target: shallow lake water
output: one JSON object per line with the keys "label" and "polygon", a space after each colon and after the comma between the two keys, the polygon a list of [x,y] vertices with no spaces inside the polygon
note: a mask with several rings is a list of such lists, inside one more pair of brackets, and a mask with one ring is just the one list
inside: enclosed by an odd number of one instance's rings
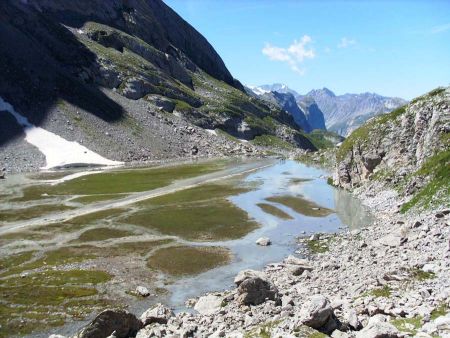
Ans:
{"label": "shallow lake water", "polygon": [[[365,208],[348,193],[327,184],[325,171],[288,160],[219,160],[152,168],[120,168],[104,171],[69,171],[11,176],[0,185],[0,292],[3,302],[0,310],[11,315],[0,320],[0,335],[9,330],[15,334],[29,334],[34,337],[43,337],[51,333],[72,334],[97,312],[106,307],[125,304],[131,312],[140,313],[156,302],[166,302],[178,311],[187,310],[184,305],[186,300],[209,291],[219,291],[232,287],[234,276],[242,269],[259,269],[271,262],[280,261],[298,248],[296,238],[318,232],[336,232],[370,225],[372,218]],[[147,298],[137,297],[132,293],[138,284],[148,287],[153,295]],[[24,288],[35,288],[40,295],[31,304],[23,294]],[[259,237],[270,237],[272,245],[265,247],[254,244]],[[71,301],[55,297],[66,292],[71,287]],[[45,313],[60,313],[48,322]]]}
{"label": "shallow lake water", "polygon": [[[297,237],[320,232],[337,232],[343,229],[354,229],[370,225],[372,217],[366,208],[356,199],[347,192],[333,187],[327,184],[327,173],[322,170],[304,165],[298,162],[289,160],[282,160],[269,167],[249,175],[243,180],[251,186],[257,186],[254,190],[229,198],[235,205],[243,209],[260,224],[259,228],[240,239],[223,242],[211,242],[210,245],[216,245],[230,248],[234,258],[230,264],[218,267],[196,276],[179,280],[169,287],[171,294],[170,302],[175,308],[185,310],[183,304],[186,299],[197,296],[208,291],[225,289],[233,287],[233,278],[240,271],[244,269],[259,269],[272,262],[278,262],[297,249]],[[287,196],[301,197],[314,202],[319,206],[332,210],[329,215],[321,217],[308,216],[295,211],[291,208],[278,203],[267,202],[267,199],[274,196]],[[270,203],[291,217],[284,219],[263,211],[257,204]],[[256,245],[255,241],[261,237],[268,237],[272,241],[272,245],[264,247]]]}

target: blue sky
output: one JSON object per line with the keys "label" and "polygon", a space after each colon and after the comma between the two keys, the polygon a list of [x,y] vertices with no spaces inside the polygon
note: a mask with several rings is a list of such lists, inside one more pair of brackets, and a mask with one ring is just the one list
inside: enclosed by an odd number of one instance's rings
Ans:
{"label": "blue sky", "polygon": [[286,0],[164,0],[167,4],[204,35],[219,53],[234,77],[246,84],[255,85],[278,82],[286,84],[301,93],[317,88],[327,87],[337,94],[367,92],[376,92],[383,95],[401,97],[410,99],[441,85],[450,85],[450,0],[337,1],[317,0],[298,1]]}

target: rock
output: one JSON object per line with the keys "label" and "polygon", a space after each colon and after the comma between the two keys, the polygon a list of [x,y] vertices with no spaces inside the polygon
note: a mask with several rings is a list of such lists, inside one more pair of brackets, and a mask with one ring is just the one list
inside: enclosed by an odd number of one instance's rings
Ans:
{"label": "rock", "polygon": [[350,338],[350,335],[348,333],[340,331],[341,330],[334,330],[332,334],[331,335],[332,338]]}
{"label": "rock", "polygon": [[170,318],[174,315],[173,311],[169,308],[161,304],[157,304],[156,306],[147,310],[141,315],[140,319],[143,325],[144,326],[148,325],[152,323],[166,324]]}
{"label": "rock", "polygon": [[306,271],[312,271],[313,268],[309,265],[309,261],[305,259],[298,258],[294,256],[291,255],[283,261],[287,264],[287,267],[291,273],[295,276],[299,276],[303,274]]}
{"label": "rock", "polygon": [[437,273],[439,270],[438,266],[436,264],[430,263],[426,263],[422,268],[423,271],[429,273]]}
{"label": "rock", "polygon": [[81,330],[76,336],[78,338],[105,338],[110,336],[114,332],[115,337],[119,338],[133,336],[142,328],[142,324],[136,316],[124,310],[106,310],[97,315],[93,321]]}
{"label": "rock", "polygon": [[369,323],[365,328],[360,331],[356,333],[355,338],[398,338],[402,337],[402,336],[395,326],[387,322],[376,321],[372,323]]}
{"label": "rock", "polygon": [[148,297],[150,294],[149,290],[145,287],[141,286],[138,286],[136,289],[136,293],[143,297]]}
{"label": "rock", "polygon": [[262,246],[266,246],[271,245],[271,240],[269,238],[265,237],[263,237],[259,238],[256,242],[256,244]]}
{"label": "rock", "polygon": [[175,107],[175,103],[171,100],[159,95],[146,95],[146,100],[150,101],[155,104],[156,107],[160,108],[165,111],[172,113],[174,111]]}
{"label": "rock", "polygon": [[263,303],[267,300],[271,300],[277,303],[281,302],[280,301],[280,297],[278,293],[278,290],[273,283],[265,279],[258,277],[253,277],[245,280],[239,285],[238,290],[238,296],[237,300],[239,304],[244,305],[257,305]]}
{"label": "rock", "polygon": [[234,279],[234,283],[238,286],[244,281],[247,279],[255,277],[260,277],[258,278],[266,279],[267,277],[265,273],[264,272],[248,269],[246,270],[240,271],[238,274]]}
{"label": "rock", "polygon": [[215,313],[219,311],[222,305],[222,298],[214,295],[208,295],[206,296],[200,297],[200,298],[195,305],[194,308],[196,311],[203,315],[210,315]]}
{"label": "rock", "polygon": [[388,235],[383,237],[379,239],[379,243],[386,246],[395,247],[400,246],[403,242],[402,237],[398,235],[394,234],[390,234]]}
{"label": "rock", "polygon": [[357,330],[361,329],[362,326],[358,318],[357,313],[354,309],[349,309],[349,310],[345,312],[344,317],[348,324],[353,330]]}
{"label": "rock", "polygon": [[320,239],[320,234],[318,233],[316,233],[312,235],[309,240],[312,241],[316,241]]}
{"label": "rock", "polygon": [[337,326],[336,320],[334,316],[333,310],[327,298],[322,295],[314,295],[309,298],[307,302],[304,303],[300,310],[300,314],[299,315],[303,324],[316,329],[320,330],[324,332],[332,332]]}

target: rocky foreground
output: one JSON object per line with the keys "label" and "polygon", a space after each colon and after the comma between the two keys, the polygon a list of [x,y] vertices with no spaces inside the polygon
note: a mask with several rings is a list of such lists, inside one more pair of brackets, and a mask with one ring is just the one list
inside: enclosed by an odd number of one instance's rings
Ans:
{"label": "rocky foreground", "polygon": [[360,195],[378,217],[372,226],[359,230],[348,231],[335,235],[326,234],[300,239],[298,255],[308,259],[290,256],[282,262],[270,264],[262,271],[245,270],[235,277],[236,289],[207,294],[192,302],[196,313],[179,313],[175,315],[172,310],[160,304],[144,312],[139,318],[123,310],[107,310],[98,315],[93,321],[75,336],[80,338],[117,337],[255,337],[355,337],[359,338],[404,337],[450,337],[450,242],[450,210],[406,216],[398,213],[395,194],[387,192],[375,198]]}

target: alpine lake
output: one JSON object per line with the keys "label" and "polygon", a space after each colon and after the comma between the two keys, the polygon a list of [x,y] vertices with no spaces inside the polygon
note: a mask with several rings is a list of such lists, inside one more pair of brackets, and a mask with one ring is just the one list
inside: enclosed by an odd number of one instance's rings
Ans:
{"label": "alpine lake", "polygon": [[[370,213],[348,193],[327,184],[327,172],[295,161],[270,159],[252,160],[232,159],[201,161],[150,167],[70,170],[10,175],[0,182],[0,337],[17,336],[47,337],[50,333],[73,334],[104,308],[123,307],[138,315],[158,301],[168,304],[178,311],[186,311],[185,301],[209,291],[218,291],[233,287],[233,277],[242,269],[259,269],[272,262],[277,262],[298,249],[298,237],[317,233],[331,233],[368,226],[372,220]],[[273,245],[262,247],[254,243],[260,237],[269,237]],[[147,298],[136,293],[136,286],[144,286],[151,292]]]}

